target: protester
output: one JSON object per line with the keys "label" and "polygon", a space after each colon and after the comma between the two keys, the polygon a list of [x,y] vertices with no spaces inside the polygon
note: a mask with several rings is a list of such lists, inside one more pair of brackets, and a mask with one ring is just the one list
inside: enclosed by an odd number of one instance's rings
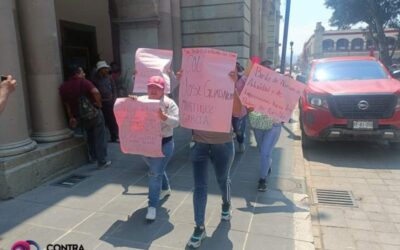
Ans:
{"label": "protester", "polygon": [[[258,183],[258,191],[265,192],[267,189],[267,182],[272,171],[272,152],[279,138],[281,131],[281,123],[274,120],[268,116],[258,112],[253,111],[248,114],[250,125],[253,129],[260,155],[260,177]],[[261,61],[261,65],[270,68],[272,61],[266,60],[262,62]],[[245,81],[247,76],[242,76],[243,80]]]}
{"label": "protester", "polygon": [[15,90],[16,86],[16,80],[10,75],[8,75],[3,81],[3,78],[0,84],[0,115],[4,110],[6,106],[7,102],[7,101],[11,93]]}
{"label": "protester", "polygon": [[143,157],[144,160],[149,168],[149,192],[148,199],[149,199],[146,219],[151,221],[156,219],[156,209],[159,205],[159,201],[170,195],[171,191],[169,181],[166,172],[166,167],[172,156],[174,148],[173,131],[174,128],[179,126],[179,109],[176,103],[170,98],[164,95],[165,81],[161,76],[154,76],[149,79],[147,85],[147,96],[135,97],[137,96],[130,96],[131,98],[136,99],[146,98],[151,99],[160,100],[160,107],[159,114],[163,139],[162,140],[162,151],[165,157]]}
{"label": "protester", "polygon": [[[245,150],[245,136],[247,111],[245,107],[243,105],[240,115],[237,116],[233,115],[232,118],[232,124],[233,130],[236,136],[236,139],[238,143],[238,152],[242,154]],[[242,78],[244,72],[244,68],[237,61],[236,66],[236,70],[238,73],[238,79],[235,84],[235,87],[239,95],[243,89],[245,84],[245,82]]]}
{"label": "protester", "polygon": [[97,74],[95,81],[95,85],[101,93],[102,106],[102,110],[106,124],[109,130],[110,134],[110,142],[118,142],[118,126],[115,117],[113,109],[115,101],[117,97],[117,92],[114,80],[112,78],[109,73],[110,67],[105,61],[99,61],[96,66]]}
{"label": "protester", "polygon": [[87,135],[87,141],[89,149],[90,161],[97,161],[97,166],[101,169],[111,165],[111,161],[107,161],[107,143],[105,137],[105,128],[104,119],[102,113],[98,110],[91,122],[83,121],[81,107],[82,98],[85,97],[91,102],[94,108],[98,109],[102,108],[101,96],[99,90],[89,81],[85,79],[85,74],[82,68],[78,66],[73,65],[69,67],[70,79],[63,83],[59,89],[59,92],[67,113],[69,120],[69,126],[72,128],[76,128],[79,124],[84,127]]}
{"label": "protester", "polygon": [[[222,203],[221,220],[230,220],[231,216],[230,183],[230,171],[233,161],[235,152],[232,133],[212,132],[207,131],[193,130],[192,134],[194,145],[191,150],[191,159],[193,167],[194,185],[193,203],[194,209],[194,217],[196,225],[194,232],[187,245],[190,247],[196,248],[200,246],[202,241],[206,237],[205,224],[205,214],[207,202],[208,176],[208,160],[210,159],[214,168],[216,177],[222,196]],[[242,106],[240,100],[235,90],[233,105],[233,115],[240,115]],[[237,80],[237,72],[233,70],[230,74],[234,84]],[[177,73],[177,79],[180,80],[184,72],[181,71]]]}

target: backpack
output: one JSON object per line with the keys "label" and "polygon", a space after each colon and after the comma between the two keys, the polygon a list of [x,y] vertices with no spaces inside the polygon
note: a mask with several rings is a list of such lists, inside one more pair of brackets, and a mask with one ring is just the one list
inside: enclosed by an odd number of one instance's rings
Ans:
{"label": "backpack", "polygon": [[80,95],[78,105],[79,109],[78,110],[79,114],[79,118],[83,128],[89,128],[95,125],[95,123],[99,114],[99,111],[86,96],[82,94],[82,83],[81,81],[80,88]]}

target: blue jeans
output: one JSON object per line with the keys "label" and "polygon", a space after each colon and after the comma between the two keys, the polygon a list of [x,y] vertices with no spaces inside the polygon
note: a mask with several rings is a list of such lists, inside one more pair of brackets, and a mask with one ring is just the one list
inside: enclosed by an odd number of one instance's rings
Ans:
{"label": "blue jeans", "polygon": [[236,140],[237,138],[238,143],[242,144],[244,142],[245,138],[246,120],[247,115],[244,116],[240,118],[234,117],[232,117],[232,122],[233,130],[236,135]]}
{"label": "blue jeans", "polygon": [[107,162],[107,141],[105,137],[105,123],[104,118],[102,112],[99,112],[99,113],[95,122],[92,126],[85,129],[86,130],[89,153],[91,160],[97,160],[98,164],[101,165]]}
{"label": "blue jeans", "polygon": [[253,128],[258,147],[260,154],[260,178],[266,178],[268,173],[271,168],[272,160],[271,155],[272,157],[272,151],[274,148],[279,138],[281,131],[281,124],[274,124],[272,128],[268,130],[254,129]]}
{"label": "blue jeans", "polygon": [[148,205],[151,207],[157,207],[159,202],[159,198],[161,189],[166,190],[170,188],[168,178],[166,173],[166,169],[167,165],[171,158],[173,154],[174,147],[174,143],[173,139],[168,142],[162,146],[162,151],[165,157],[143,157],[144,161],[148,165],[149,169],[149,180],[148,185],[149,189],[149,193],[148,197],[149,201]]}
{"label": "blue jeans", "polygon": [[230,169],[232,165],[234,157],[234,146],[233,141],[222,144],[209,144],[196,142],[191,152],[191,159],[193,167],[194,183],[194,192],[193,196],[194,214],[196,225],[200,226],[204,225],[207,200],[208,178],[208,160],[210,159],[214,167],[216,177],[222,196],[223,203],[230,203]]}

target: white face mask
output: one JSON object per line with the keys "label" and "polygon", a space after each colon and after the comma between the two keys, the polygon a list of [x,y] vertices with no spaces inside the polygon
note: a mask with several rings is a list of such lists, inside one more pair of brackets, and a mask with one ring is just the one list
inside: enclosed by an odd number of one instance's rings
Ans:
{"label": "white face mask", "polygon": [[243,76],[244,74],[243,70],[242,72],[238,72],[239,77],[240,76]]}

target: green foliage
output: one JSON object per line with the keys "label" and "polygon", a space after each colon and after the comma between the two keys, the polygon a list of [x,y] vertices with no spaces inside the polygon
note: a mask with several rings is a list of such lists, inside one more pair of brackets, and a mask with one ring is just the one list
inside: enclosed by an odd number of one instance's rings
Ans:
{"label": "green foliage", "polygon": [[341,29],[347,29],[351,26],[361,23],[366,23],[368,26],[368,36],[372,38],[377,49],[379,49],[382,61],[388,66],[391,62],[391,57],[393,53],[390,55],[384,31],[385,28],[400,28],[400,0],[325,0],[325,6],[334,10],[330,20],[330,24]]}

